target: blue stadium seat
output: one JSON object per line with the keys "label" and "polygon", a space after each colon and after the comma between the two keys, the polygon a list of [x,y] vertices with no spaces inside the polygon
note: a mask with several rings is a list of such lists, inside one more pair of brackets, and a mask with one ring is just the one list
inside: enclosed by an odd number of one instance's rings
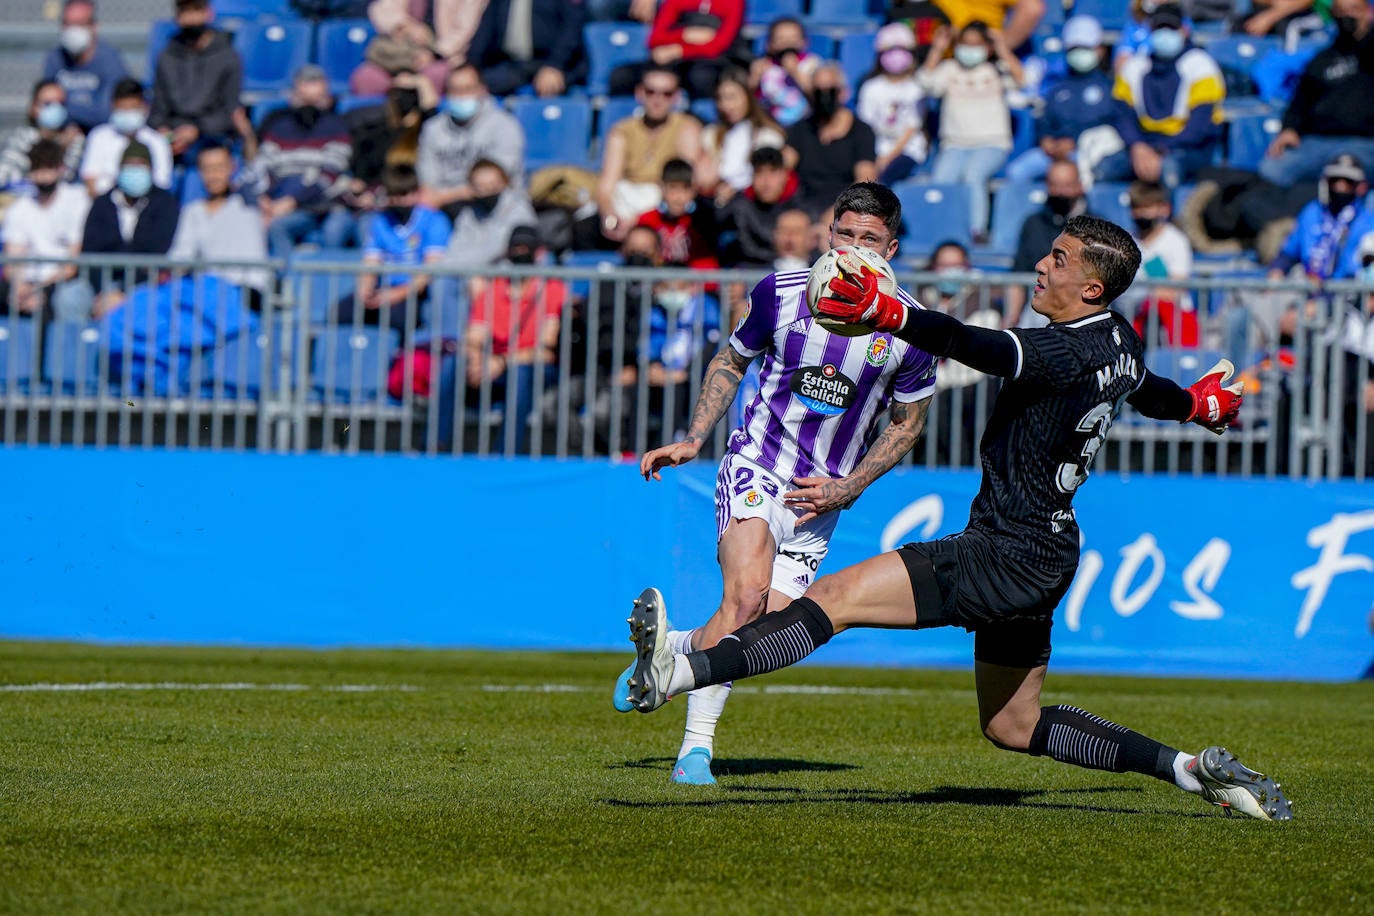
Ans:
{"label": "blue stadium seat", "polygon": [[1213,366],[1222,358],[1223,354],[1217,350],[1175,347],[1156,347],[1146,351],[1146,366],[1156,374],[1174,381],[1181,385],[1189,385],[1196,381],[1201,374]]}
{"label": "blue stadium seat", "polygon": [[592,123],[592,109],[587,97],[564,97],[541,99],[529,97],[515,100],[514,113],[524,130],[527,144],[525,158],[527,168],[531,171],[553,164],[568,163],[581,166],[587,163]]}
{"label": "blue stadium seat", "polygon": [[[618,251],[594,250],[579,251],[571,250],[562,255],[562,265],[569,267],[593,267],[606,272],[623,263]],[[570,295],[574,298],[585,298],[590,295],[591,280],[586,279],[569,280]]]}
{"label": "blue stadium seat", "polygon": [[1097,183],[1087,194],[1087,204],[1089,212],[1096,216],[1109,220],[1129,229],[1133,225],[1129,202],[1129,183]]}
{"label": "blue stadium seat", "polygon": [[854,28],[872,31],[881,23],[882,17],[869,12],[865,4],[856,0],[811,0],[810,8],[803,19],[808,31],[827,28]]}
{"label": "blue stadium seat", "polygon": [[1072,11],[1072,15],[1088,15],[1098,20],[1104,29],[1110,31],[1120,31],[1128,24],[1128,15],[1129,3],[1124,0],[1074,0]]}
{"label": "blue stadium seat", "polygon": [[59,321],[49,325],[44,350],[43,377],[54,392],[70,395],[94,395],[98,387],[98,359],[102,341],[98,325]]}
{"label": "blue stadium seat", "polygon": [[1268,53],[1282,48],[1282,39],[1271,36],[1258,38],[1232,35],[1218,38],[1208,42],[1204,49],[1215,58],[1226,77],[1228,96],[1239,93],[1249,96],[1255,94],[1255,86],[1251,78],[1251,71],[1255,64]]}
{"label": "blue stadium seat", "polygon": [[[193,359],[188,389],[203,398],[256,400],[260,396],[265,368],[264,350],[267,344],[267,333],[240,335],[223,343],[222,347],[201,351],[199,368]],[[275,387],[273,377],[268,378],[269,387]]]}
{"label": "blue stadium seat", "polygon": [[241,56],[243,64],[243,90],[249,93],[263,93],[283,91],[290,88],[292,76],[300,67],[309,62],[311,47],[311,27],[309,23],[293,21],[271,22],[254,21],[246,23],[234,35],[234,46]]}
{"label": "blue stadium seat", "polygon": [[358,249],[332,249],[322,248],[312,251],[297,251],[291,255],[291,265],[286,272],[286,279],[290,284],[296,304],[312,325],[321,325],[326,322],[336,302],[354,291],[356,284],[356,274],[345,270],[306,273],[292,270],[295,265],[305,263],[337,264],[342,265],[356,264],[361,260]]}
{"label": "blue stadium seat", "polygon": [[349,327],[317,332],[314,342],[310,368],[312,389],[328,402],[367,403],[385,399],[386,378],[390,360],[399,345],[399,335],[396,331],[374,327]]}
{"label": "blue stadium seat", "polygon": [[350,74],[364,61],[366,47],[376,33],[369,20],[363,18],[326,21],[319,24],[315,39],[315,60],[325,71],[329,78],[332,91],[337,94],[346,91]]}
{"label": "blue stadium seat", "polygon": [[1254,114],[1235,117],[1227,123],[1227,161],[1235,168],[1255,170],[1263,158],[1269,145],[1282,129],[1282,118],[1276,114]]}
{"label": "blue stadium seat", "polygon": [[174,20],[164,19],[150,22],[148,37],[147,67],[145,83],[150,86],[154,85],[157,61],[161,53],[171,39],[179,29]]}
{"label": "blue stadium seat", "polygon": [[1005,182],[994,193],[991,216],[990,236],[987,248],[989,252],[1001,255],[1013,255],[1018,247],[1021,229],[1026,218],[1044,206],[1047,196],[1043,182],[1019,183]]}
{"label": "blue stadium seat", "polygon": [[692,102],[689,107],[690,112],[705,124],[712,124],[716,122],[718,115],[715,104],[714,99],[699,99]]}
{"label": "blue stadium seat", "polygon": [[431,287],[432,292],[426,310],[424,327],[417,332],[417,341],[424,341],[436,336],[447,339],[460,339],[466,326],[470,305],[466,288],[466,278],[458,276],[436,277]]}
{"label": "blue stadium seat", "polygon": [[260,20],[268,18],[285,19],[294,19],[299,18],[290,0],[214,0],[215,19],[217,24],[227,18],[238,20]]}
{"label": "blue stadium seat", "polygon": [[903,222],[900,254],[905,257],[925,257],[941,242],[952,239],[968,244],[971,232],[968,188],[962,184],[940,185],[905,181],[892,187],[901,202],[903,211]]}
{"label": "blue stadium seat", "polygon": [[745,5],[745,25],[767,26],[776,19],[784,17],[799,18],[804,14],[802,0],[750,0]]}
{"label": "blue stadium seat", "polygon": [[35,324],[32,319],[0,318],[0,392],[29,391],[35,366],[36,354]]}
{"label": "blue stadium seat", "polygon": [[618,66],[646,61],[648,57],[648,26],[636,23],[612,22],[594,22],[584,25],[584,41],[587,51],[589,66],[587,85],[588,92],[595,96],[605,96],[609,91],[609,79],[612,72]]}
{"label": "blue stadium seat", "polygon": [[842,36],[837,43],[836,57],[851,89],[856,90],[862,80],[875,66],[876,56],[874,49],[874,37],[871,33],[861,32],[851,32]]}

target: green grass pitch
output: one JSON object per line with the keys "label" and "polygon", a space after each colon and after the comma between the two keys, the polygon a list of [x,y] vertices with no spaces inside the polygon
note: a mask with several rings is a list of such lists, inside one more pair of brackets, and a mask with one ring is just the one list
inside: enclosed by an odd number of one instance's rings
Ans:
{"label": "green grass pitch", "polygon": [[[18,913],[551,913],[664,914],[807,913],[1370,913],[1374,903],[1374,683],[1327,685],[1050,676],[1045,700],[1077,704],[1188,750],[1224,742],[1250,766],[1276,775],[1294,800],[1296,820],[1282,825],[1228,818],[1196,798],[1146,777],[1089,771],[999,751],[980,738],[970,673],[804,666],[739,685],[718,735],[718,788],[669,786],[666,774],[679,742],[683,702],[648,716],[613,712],[608,689],[629,655],[425,651],[299,651],[0,643],[0,911]],[[28,689],[27,684],[98,685],[103,689]]]}

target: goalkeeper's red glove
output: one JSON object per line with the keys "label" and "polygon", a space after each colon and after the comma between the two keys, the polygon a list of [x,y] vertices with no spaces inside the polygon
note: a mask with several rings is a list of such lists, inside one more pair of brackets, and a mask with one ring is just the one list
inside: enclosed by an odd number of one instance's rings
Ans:
{"label": "goalkeeper's red glove", "polygon": [[895,297],[880,291],[878,274],[864,267],[857,273],[841,273],[829,281],[827,288],[830,295],[818,299],[817,312],[846,323],[868,325],[876,330],[894,332],[900,330],[906,322],[907,306]]}
{"label": "goalkeeper's red glove", "polygon": [[1230,386],[1223,385],[1234,374],[1234,366],[1229,360],[1223,359],[1200,379],[1186,389],[1193,398],[1192,411],[1185,421],[1191,421],[1219,435],[1237,418],[1243,399],[1243,382],[1238,381]]}

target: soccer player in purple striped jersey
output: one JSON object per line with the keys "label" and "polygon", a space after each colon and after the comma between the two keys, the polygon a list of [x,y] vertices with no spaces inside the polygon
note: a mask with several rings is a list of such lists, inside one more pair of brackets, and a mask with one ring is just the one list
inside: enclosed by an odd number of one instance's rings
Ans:
{"label": "soccer player in purple striped jersey", "polygon": [[1194,422],[1220,435],[1237,416],[1243,395],[1240,385],[1225,385],[1233,369],[1225,360],[1187,389],[1147,371],[1143,344],[1127,320],[1109,306],[1129,287],[1140,265],[1140,251],[1128,233],[1108,221],[1082,215],[1071,219],[1038,265],[1032,307],[1051,322],[1043,328],[1000,331],[973,327],[933,310],[921,310],[881,291],[874,273],[834,277],[817,305],[819,314],[881,330],[1004,380],[980,443],[983,478],[964,532],[941,540],[909,544],[824,577],[808,594],[736,631],[705,651],[678,652],[666,643],[662,602],[640,600],[629,620],[638,660],[628,679],[637,710],[649,713],[672,695],[793,665],[848,627],[921,628],[960,626],[974,633],[974,679],[983,734],[998,747],[1088,768],[1153,776],[1233,812],[1264,820],[1290,820],[1292,806],[1276,781],[1244,766],[1227,749],[1213,744],[1194,756],[1072,705],[1039,705],[1050,656],[1053,613],[1070,586],[1078,566],[1080,535],[1072,503],[1124,402],[1150,418]]}
{"label": "soccer player in purple striped jersey", "polygon": [[[645,479],[660,479],[660,470],[693,460],[732,401],[752,361],[761,357],[760,389],[746,409],[742,425],[733,431],[718,473],[716,491],[718,554],[724,594],[710,621],[699,628],[668,633],[677,652],[712,648],[724,635],[801,596],[813,582],[842,509],[852,504],[867,486],[895,465],[910,449],[921,432],[935,381],[934,361],[928,353],[886,332],[854,337],[833,334],[814,321],[805,298],[808,270],[772,274],[753,287],[747,311],[724,348],[711,360],[685,439],[645,453],[640,464]],[[896,254],[902,206],[894,193],[874,182],[851,185],[836,199],[830,245],[866,247],[890,259]],[[714,784],[710,767],[716,726],[729,694],[729,683],[688,694],[686,731],[672,775],[674,783]],[[627,669],[616,682],[614,702],[619,711],[631,711]],[[663,596],[651,588],[640,599],[662,605]],[[913,310],[922,308],[903,291],[896,296]]]}

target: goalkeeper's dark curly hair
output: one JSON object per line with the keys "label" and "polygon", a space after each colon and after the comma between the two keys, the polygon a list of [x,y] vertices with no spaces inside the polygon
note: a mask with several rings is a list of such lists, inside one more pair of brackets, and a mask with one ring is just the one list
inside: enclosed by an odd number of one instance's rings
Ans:
{"label": "goalkeeper's dark curly hair", "polygon": [[1079,240],[1084,244],[1081,260],[1087,272],[1103,284],[1104,293],[1095,303],[1107,307],[1130,287],[1141,264],[1141,253],[1135,241],[1125,229],[1107,220],[1087,215],[1079,215],[1068,220],[1062,233]]}

